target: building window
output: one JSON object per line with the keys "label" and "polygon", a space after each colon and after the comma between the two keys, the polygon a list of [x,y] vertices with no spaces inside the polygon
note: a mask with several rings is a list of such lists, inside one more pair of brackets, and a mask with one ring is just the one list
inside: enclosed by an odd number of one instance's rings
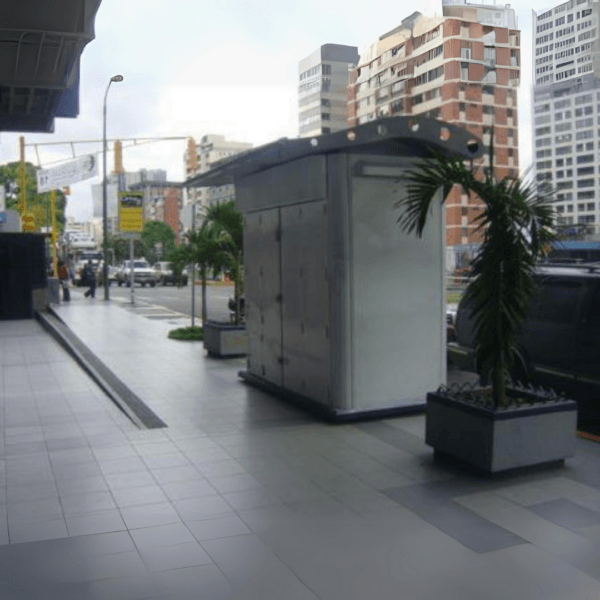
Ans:
{"label": "building window", "polygon": [[328,127],[322,127],[322,134],[327,134],[331,133],[331,129]]}
{"label": "building window", "polygon": [[326,113],[322,113],[321,115],[321,119],[324,120],[330,120],[330,114]]}
{"label": "building window", "polygon": [[595,209],[595,203],[593,202],[591,203],[587,203],[587,210],[590,211],[594,211]]}
{"label": "building window", "polygon": [[595,170],[594,166],[590,166],[588,167],[578,168],[577,171],[577,176],[593,175]]}
{"label": "building window", "polygon": [[578,180],[577,183],[577,187],[580,188],[590,187],[594,187],[594,179],[587,179],[583,180]]}

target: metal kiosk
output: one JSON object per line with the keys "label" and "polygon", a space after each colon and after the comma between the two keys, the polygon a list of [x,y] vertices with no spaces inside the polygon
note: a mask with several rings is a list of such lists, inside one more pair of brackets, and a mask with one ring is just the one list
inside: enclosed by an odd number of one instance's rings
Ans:
{"label": "metal kiosk", "polygon": [[445,210],[441,200],[432,204],[432,214],[422,238],[402,232],[397,222],[400,212],[394,205],[403,195],[402,173],[432,148],[466,159],[480,158],[482,146],[468,131],[436,120],[396,116],[321,137],[279,141],[239,155],[186,182],[187,187],[235,184],[236,206],[244,216],[244,262],[248,347],[247,370],[239,373],[246,382],[316,412],[334,422],[424,410],[426,393],[446,383]]}

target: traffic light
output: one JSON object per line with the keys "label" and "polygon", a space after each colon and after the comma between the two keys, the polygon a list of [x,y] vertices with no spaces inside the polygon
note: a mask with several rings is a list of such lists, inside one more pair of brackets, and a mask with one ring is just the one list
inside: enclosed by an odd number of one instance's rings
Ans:
{"label": "traffic light", "polygon": [[34,214],[29,212],[25,212],[21,217],[21,225],[23,231],[34,231],[36,228]]}

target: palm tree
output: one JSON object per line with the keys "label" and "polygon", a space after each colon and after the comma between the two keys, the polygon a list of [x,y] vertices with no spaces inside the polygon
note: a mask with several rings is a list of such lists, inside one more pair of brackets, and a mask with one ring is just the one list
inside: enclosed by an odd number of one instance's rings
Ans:
{"label": "palm tree", "polygon": [[220,240],[221,250],[225,258],[225,263],[232,272],[234,276],[235,285],[234,290],[235,306],[236,304],[235,321],[236,325],[240,324],[241,311],[240,306],[240,298],[243,292],[243,280],[242,276],[243,260],[243,216],[235,209],[235,200],[215,204],[206,209],[205,222],[213,225],[220,234]]}
{"label": "palm tree", "polygon": [[[552,225],[553,211],[547,204],[551,197],[551,191],[537,188],[535,182],[506,177],[497,182],[492,167],[485,169],[482,177],[475,166],[467,167],[462,160],[432,150],[429,158],[423,159],[403,177],[408,182],[406,196],[395,205],[405,210],[397,220],[403,230],[422,236],[430,206],[440,187],[443,191],[443,203],[454,185],[460,185],[466,194],[474,193],[485,203],[485,209],[473,222],[481,221],[476,231],[484,230],[483,242],[473,262],[473,277],[464,294],[474,302],[472,314],[475,319],[476,369],[483,383],[491,372],[493,406],[497,408],[506,404],[506,374],[513,366],[516,358],[523,360],[515,346],[515,337],[519,326],[527,316],[535,286],[532,276],[536,261],[545,244],[556,238],[548,229]],[[488,163],[493,166],[493,128]]]}
{"label": "palm tree", "polygon": [[222,246],[222,231],[214,224],[205,220],[199,229],[187,233],[189,261],[199,265],[199,270],[202,286],[202,320],[205,324],[207,320],[207,275],[209,270],[217,270],[222,268],[227,262],[227,257],[223,251]]}

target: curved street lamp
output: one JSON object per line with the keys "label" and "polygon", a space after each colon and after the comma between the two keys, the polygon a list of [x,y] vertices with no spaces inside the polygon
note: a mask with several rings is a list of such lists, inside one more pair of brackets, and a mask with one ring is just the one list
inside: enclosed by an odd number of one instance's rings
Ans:
{"label": "curved street lamp", "polygon": [[123,82],[123,75],[114,75],[109,81],[104,98],[103,111],[103,273],[104,295],[105,300],[109,300],[109,292],[108,269],[107,259],[108,253],[108,236],[107,213],[107,187],[106,164],[107,147],[106,134],[106,112],[108,91],[112,82]]}

